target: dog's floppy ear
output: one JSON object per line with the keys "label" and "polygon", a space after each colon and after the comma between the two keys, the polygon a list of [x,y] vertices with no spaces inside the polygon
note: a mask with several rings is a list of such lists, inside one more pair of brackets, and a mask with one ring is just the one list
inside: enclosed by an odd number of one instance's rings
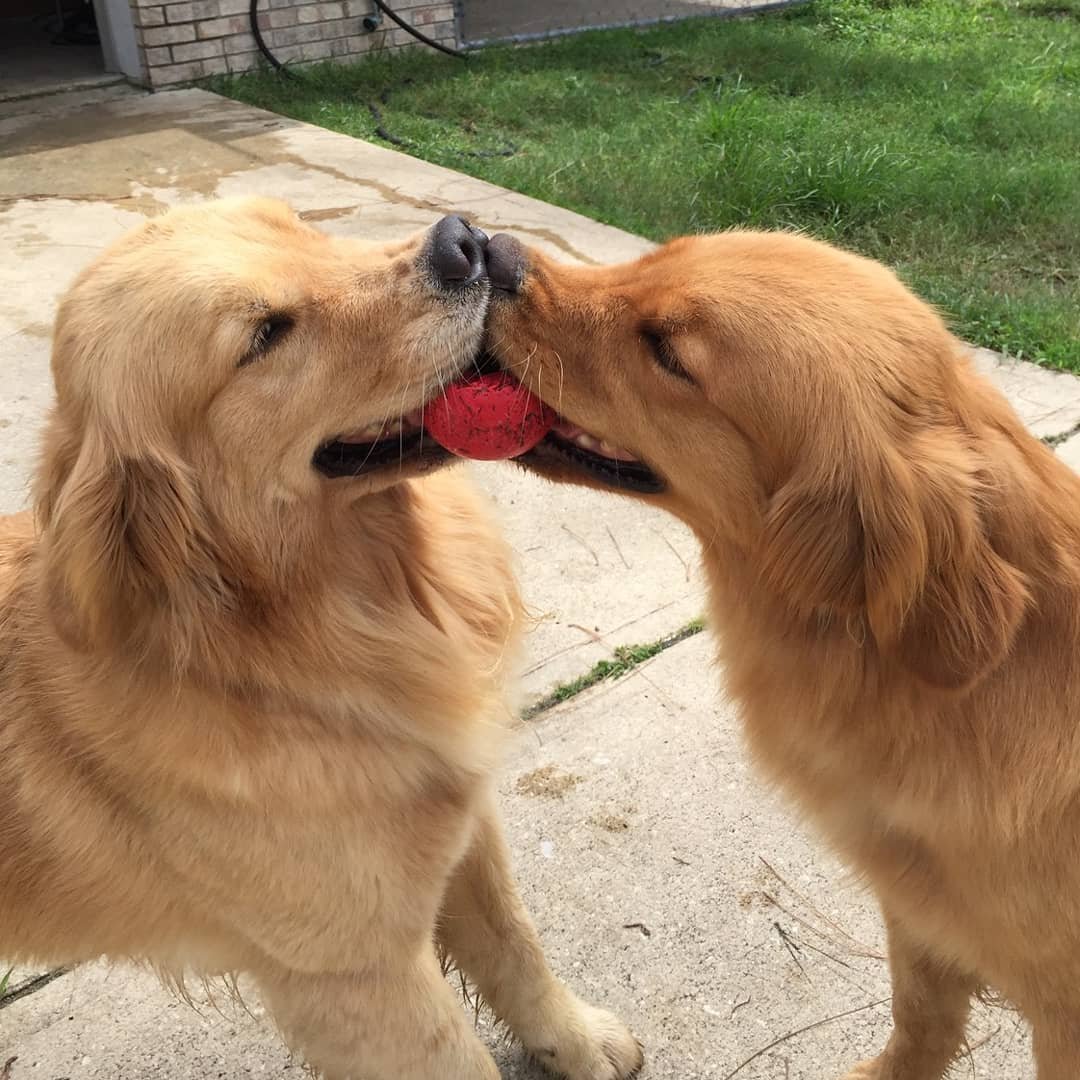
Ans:
{"label": "dog's floppy ear", "polygon": [[822,609],[851,615],[864,603],[863,536],[853,493],[833,475],[816,473],[808,467],[802,467],[771,499],[765,522],[765,543],[761,555],[763,576],[773,590],[783,597],[798,615],[805,618]]}
{"label": "dog's floppy ear", "polygon": [[173,453],[160,449],[135,455],[120,453],[92,423],[79,436],[54,415],[38,480],[37,511],[42,533],[50,603],[59,629],[71,643],[86,649],[96,642],[126,640],[155,621],[171,620],[177,632],[193,629],[204,599],[220,601],[223,591],[200,500],[187,468]]}
{"label": "dog's floppy ear", "polygon": [[815,610],[844,615],[862,613],[882,655],[894,655],[924,682],[947,689],[968,686],[1005,659],[1030,601],[1023,574],[995,552],[972,451],[936,432],[923,439],[913,439],[904,452],[883,447],[872,461],[857,462],[846,476],[815,477],[806,465],[773,497],[767,517],[763,569],[765,579],[807,617]]}
{"label": "dog's floppy ear", "polygon": [[[928,683],[945,688],[963,688],[993,670],[1008,654],[1030,602],[1025,575],[995,550],[989,492],[984,489],[978,452],[968,441],[935,432],[914,440],[902,456],[896,451],[886,465],[887,482],[870,486],[862,517],[867,546],[867,608],[870,627],[882,648],[894,647],[904,664]],[[893,535],[892,559],[882,549],[878,538]]]}

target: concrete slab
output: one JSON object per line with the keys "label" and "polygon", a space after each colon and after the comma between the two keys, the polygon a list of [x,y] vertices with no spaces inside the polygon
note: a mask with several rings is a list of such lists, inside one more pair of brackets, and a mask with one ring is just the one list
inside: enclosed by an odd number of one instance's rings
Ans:
{"label": "concrete slab", "polygon": [[[701,636],[671,649],[618,684],[604,685],[522,729],[503,784],[503,802],[525,889],[556,966],[581,992],[622,1012],[649,1044],[651,1080],[827,1078],[883,1042],[888,1010],[875,1003],[888,993],[877,915],[858,893],[841,886],[842,873],[751,778]],[[386,150],[191,90],[150,97],[124,90],[0,106],[0,243],[0,342],[5,360],[0,411],[0,513],[24,505],[40,421],[51,397],[47,347],[55,300],[93,254],[138,221],[175,203],[249,191],[283,196],[327,229],[378,238],[425,226],[450,209],[471,213],[485,228],[512,230],[562,256],[600,262],[632,258],[649,244],[573,214]],[[618,644],[651,640],[678,629],[702,610],[695,546],[684,529],[627,501],[547,485],[508,466],[476,466],[521,557],[525,593],[540,620],[531,640],[527,688],[533,695],[583,671]],[[88,967],[0,1010],[0,1075],[4,1080],[291,1075],[295,1068],[271,1034],[243,1014],[196,1013],[171,1001],[147,976]],[[1080,382],[983,353],[976,359],[1040,435],[1064,433],[1080,420]],[[973,1033],[975,1077],[1031,1078],[1025,1032],[1010,1014],[983,1010]],[[529,776],[542,767],[570,776],[561,798],[543,798]],[[541,1075],[510,1048],[498,1049],[505,1077],[534,1080]],[[1080,464],[1080,448],[1069,440],[1060,452]],[[2,1068],[17,1053],[9,1078]]]}
{"label": "concrete slab", "polygon": [[1057,455],[1076,471],[1080,471],[1080,435],[1074,435],[1059,445],[1056,449]]}
{"label": "concrete slab", "polygon": [[527,39],[591,28],[640,24],[707,14],[733,14],[757,6],[755,0],[635,0],[598,0],[585,6],[574,0],[550,0],[541,6],[525,0],[466,0],[461,5],[461,33],[464,40],[471,44],[510,39]]}
{"label": "concrete slab", "polygon": [[511,465],[470,463],[468,467],[495,501],[501,523],[518,556],[518,571],[534,623],[529,636],[524,681],[525,700],[534,700],[552,688],[587,671],[596,661],[610,657],[617,646],[652,642],[702,615],[705,605],[698,544],[690,532],[670,516],[618,496],[549,483]]}
{"label": "concrete slab", "polygon": [[[865,1007],[889,995],[877,911],[815,839],[799,827],[788,807],[756,780],[743,750],[737,717],[719,691],[708,635],[700,635],[668,650],[618,682],[602,685],[559,707],[523,733],[503,784],[503,803],[520,873],[554,964],[629,1017],[650,1050],[647,1076],[653,1080],[726,1080],[734,1074],[746,1080],[826,1080],[883,1045],[888,1027],[887,1006]],[[980,1012],[973,1030],[975,1077],[1022,1079],[1032,1076],[1025,1034],[1015,1030],[1011,1014]],[[529,781],[540,767],[569,778],[558,798],[530,794],[545,787]],[[749,1060],[777,1038],[824,1020],[824,1024]],[[864,1010],[838,1021],[826,1020],[850,1009]]]}
{"label": "concrete slab", "polygon": [[[888,981],[877,912],[815,840],[796,825],[788,809],[754,780],[740,743],[736,717],[717,691],[708,637],[703,634],[674,647],[619,681],[599,686],[521,728],[504,771],[502,801],[520,880],[554,966],[579,992],[620,1012],[647,1044],[649,1061],[641,1080],[826,1080],[882,1046],[888,1031]],[[300,1076],[266,1024],[227,1007],[194,1011],[171,998],[146,975],[91,966],[0,1012],[0,1059],[18,1053],[9,1080],[135,1080],[200,1080],[207,1077]],[[972,1061],[957,1072],[981,1080],[1031,1080],[1034,1076],[1026,1030],[1009,1011],[979,1007],[971,1031]],[[545,1075],[481,1023],[508,1080],[540,1080]]]}
{"label": "concrete slab", "polygon": [[1009,358],[986,349],[973,349],[973,359],[976,368],[991,378],[1008,399],[1026,424],[1038,437],[1055,436],[1068,431],[1080,422],[1080,379],[1071,374],[1039,367],[1030,363]]}

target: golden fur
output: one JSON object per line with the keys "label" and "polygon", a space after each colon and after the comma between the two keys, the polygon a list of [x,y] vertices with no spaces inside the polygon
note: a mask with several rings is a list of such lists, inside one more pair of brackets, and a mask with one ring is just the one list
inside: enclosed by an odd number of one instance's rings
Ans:
{"label": "golden fur", "polygon": [[[639,457],[667,483],[664,493],[645,497],[681,517],[699,536],[711,591],[711,618],[728,687],[739,703],[752,752],[874,889],[887,920],[894,988],[894,1034],[881,1056],[847,1073],[849,1080],[938,1080],[960,1050],[971,995],[989,985],[1016,1003],[1033,1026],[1039,1080],[1077,1080],[1080,1061],[1080,480],[1023,426],[996,388],[976,373],[940,318],[880,265],[796,235],[739,233],[677,240],[634,263],[599,269],[565,268],[532,251],[521,290],[492,304],[489,344],[569,421]],[[604,486],[548,442],[526,461],[554,479]]]}
{"label": "golden fur", "polygon": [[[551,975],[512,878],[489,783],[509,713],[503,684],[515,654],[520,608],[507,550],[463,476],[448,472],[412,479],[422,465],[331,481],[311,467],[323,440],[413,408],[476,354],[488,287],[451,300],[437,294],[422,269],[423,238],[384,247],[330,238],[305,225],[282,203],[253,199],[174,211],[127,236],[83,273],[59,309],[52,362],[57,394],[37,482],[37,514],[0,519],[0,956],[61,965],[104,956],[148,960],[166,972],[251,972],[284,1034],[327,1076],[360,1080],[495,1080],[499,1073],[440,971],[436,945],[445,949],[525,1046],[572,1080],[617,1080],[641,1063],[637,1043],[616,1019],[579,1001]],[[274,347],[252,355],[252,334],[270,312],[288,311],[292,327]]]}

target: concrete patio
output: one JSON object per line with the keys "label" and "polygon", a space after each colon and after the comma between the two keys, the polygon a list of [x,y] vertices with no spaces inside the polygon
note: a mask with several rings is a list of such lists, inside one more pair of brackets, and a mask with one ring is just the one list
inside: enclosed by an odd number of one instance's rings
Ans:
{"label": "concrete patio", "polygon": [[[888,1031],[888,980],[877,913],[862,893],[751,773],[704,633],[674,644],[620,680],[602,683],[522,724],[503,771],[502,799],[520,878],[555,967],[580,993],[621,1013],[647,1045],[646,1080],[828,1080],[880,1047]],[[4,375],[0,414],[0,513],[23,507],[41,420],[50,398],[48,339],[56,300],[86,261],[142,218],[179,202],[247,192],[283,196],[328,231],[378,238],[407,234],[450,210],[467,213],[488,231],[509,230],[568,259],[603,262],[635,256],[647,242],[565,211],[375,146],[191,90],[153,96],[113,89],[0,106],[0,338]],[[473,469],[494,499],[520,557],[525,596],[540,618],[530,639],[525,691],[533,701],[625,644],[653,642],[683,628],[703,607],[694,540],[676,522],[615,498],[548,486],[505,465]],[[302,1075],[254,1006],[250,1014],[221,1001],[197,1010],[176,1001],[145,972],[92,966],[35,984],[40,972],[16,971],[0,1013],[0,1080],[119,1080]],[[980,353],[977,363],[1001,386],[1036,433],[1057,440],[1059,453],[1080,468],[1080,380]],[[1026,1029],[1010,1011],[979,1006],[971,1033],[971,1062],[959,1074],[983,1080],[1025,1080],[1034,1076]],[[544,1074],[484,1026],[506,1078],[537,1080]]]}

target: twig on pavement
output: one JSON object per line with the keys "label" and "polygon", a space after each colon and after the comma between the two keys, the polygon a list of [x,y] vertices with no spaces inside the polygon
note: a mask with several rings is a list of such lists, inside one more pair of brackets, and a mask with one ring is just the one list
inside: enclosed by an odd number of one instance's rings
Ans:
{"label": "twig on pavement", "polygon": [[884,1005],[891,1001],[891,997],[886,997],[846,1011],[841,1013],[829,1016],[779,1037],[747,1058],[721,1080],[730,1080],[751,1064],[778,1046],[801,1035],[841,1019]]}

